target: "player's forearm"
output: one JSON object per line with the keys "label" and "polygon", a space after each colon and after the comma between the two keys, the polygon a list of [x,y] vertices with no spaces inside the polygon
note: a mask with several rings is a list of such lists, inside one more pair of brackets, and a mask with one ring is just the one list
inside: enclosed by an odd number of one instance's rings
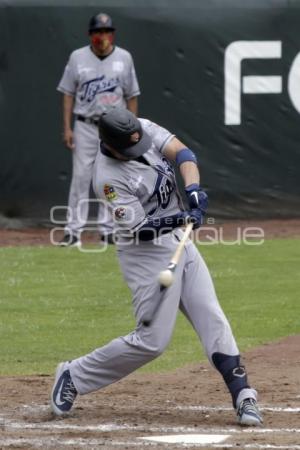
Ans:
{"label": "player's forearm", "polygon": [[180,166],[180,172],[184,182],[185,187],[189,186],[193,184],[200,184],[200,175],[198,167],[194,162],[188,161],[183,163]]}
{"label": "player's forearm", "polygon": [[189,207],[192,210],[197,209],[201,210],[201,214],[205,214],[207,207],[207,195],[200,186],[200,175],[197,163],[197,158],[193,151],[187,147],[175,137],[174,137],[164,149],[164,155],[172,161],[175,161],[183,179]]}
{"label": "player's forearm", "polygon": [[138,110],[138,98],[136,97],[132,97],[126,101],[127,109],[137,116]]}
{"label": "player's forearm", "polygon": [[176,164],[184,181],[185,187],[194,184],[200,184],[200,177],[199,170],[197,164],[197,160],[196,156],[193,151],[186,147],[186,145],[174,136],[168,143],[163,150],[163,153],[165,157]]}
{"label": "player's forearm", "polygon": [[72,127],[73,105],[74,107],[74,97],[66,94],[64,94],[63,97],[63,127],[64,131],[70,130]]}

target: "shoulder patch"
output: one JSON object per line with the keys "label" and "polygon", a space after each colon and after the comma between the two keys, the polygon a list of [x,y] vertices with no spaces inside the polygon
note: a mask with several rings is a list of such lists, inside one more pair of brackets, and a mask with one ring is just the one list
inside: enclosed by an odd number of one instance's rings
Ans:
{"label": "shoulder patch", "polygon": [[118,198],[118,196],[113,186],[106,184],[104,186],[104,194],[106,198],[108,201],[112,201]]}

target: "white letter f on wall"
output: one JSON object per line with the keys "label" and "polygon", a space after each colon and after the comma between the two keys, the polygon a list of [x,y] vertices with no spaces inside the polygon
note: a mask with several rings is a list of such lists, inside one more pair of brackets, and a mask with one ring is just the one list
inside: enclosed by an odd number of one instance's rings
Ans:
{"label": "white letter f on wall", "polygon": [[275,93],[277,94],[282,92],[282,80],[281,76],[247,76],[241,77],[241,64],[243,59],[254,59],[263,58],[268,59],[277,58],[281,58],[281,41],[235,41],[226,48],[225,55],[224,71],[225,83],[225,125],[239,125],[241,122],[241,94],[260,94]]}

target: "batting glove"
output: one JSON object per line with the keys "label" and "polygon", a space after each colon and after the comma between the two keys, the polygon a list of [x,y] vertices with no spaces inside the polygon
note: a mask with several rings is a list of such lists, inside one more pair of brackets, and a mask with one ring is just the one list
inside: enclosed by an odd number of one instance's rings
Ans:
{"label": "batting glove", "polygon": [[204,215],[201,209],[200,208],[196,208],[188,211],[187,212],[188,216],[187,216],[186,220],[189,224],[191,221],[194,225],[193,224],[193,229],[197,229],[198,228],[203,224],[204,220]]}
{"label": "batting glove", "polygon": [[206,213],[208,206],[208,197],[206,193],[201,187],[200,185],[195,183],[188,186],[185,189],[186,194],[189,206],[192,209],[200,209],[203,215]]}

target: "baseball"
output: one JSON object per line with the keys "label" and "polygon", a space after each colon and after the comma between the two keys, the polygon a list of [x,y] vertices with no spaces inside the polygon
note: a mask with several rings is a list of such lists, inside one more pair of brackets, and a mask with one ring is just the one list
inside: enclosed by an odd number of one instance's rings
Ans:
{"label": "baseball", "polygon": [[173,280],[173,274],[171,270],[168,269],[161,272],[160,271],[159,277],[159,281],[161,285],[165,287],[169,287],[172,284]]}

